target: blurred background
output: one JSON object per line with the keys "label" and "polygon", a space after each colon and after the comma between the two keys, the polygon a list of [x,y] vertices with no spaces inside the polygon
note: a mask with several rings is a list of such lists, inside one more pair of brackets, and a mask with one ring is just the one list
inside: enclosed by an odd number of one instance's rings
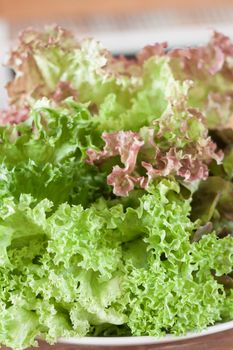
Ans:
{"label": "blurred background", "polygon": [[[168,41],[170,47],[196,45],[204,43],[209,39],[212,30],[219,30],[233,39],[233,0],[38,0],[0,0],[0,63],[5,62],[7,50],[13,46],[19,32],[24,28],[30,26],[41,28],[47,24],[59,24],[73,30],[79,38],[90,36],[98,39],[110,50],[115,54],[133,55],[136,51],[147,44],[151,44],[155,42]],[[6,97],[3,87],[10,77],[9,69],[0,67],[0,107],[6,105]]]}

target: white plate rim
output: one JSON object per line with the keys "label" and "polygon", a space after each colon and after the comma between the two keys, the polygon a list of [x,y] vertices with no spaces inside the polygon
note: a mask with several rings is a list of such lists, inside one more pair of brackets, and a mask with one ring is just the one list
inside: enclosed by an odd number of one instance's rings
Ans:
{"label": "white plate rim", "polygon": [[233,329],[233,320],[226,322],[217,324],[208,327],[204,330],[200,332],[188,332],[187,335],[181,336],[175,336],[169,334],[165,336],[160,338],[147,336],[138,336],[116,337],[91,337],[69,338],[60,338],[58,342],[61,343],[77,345],[102,346],[125,346],[152,345],[168,343],[191,339],[213,334],[224,331],[228,330]]}

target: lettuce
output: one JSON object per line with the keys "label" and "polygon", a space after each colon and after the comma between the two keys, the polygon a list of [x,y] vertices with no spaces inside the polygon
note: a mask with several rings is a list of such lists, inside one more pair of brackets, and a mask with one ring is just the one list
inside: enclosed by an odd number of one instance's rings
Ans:
{"label": "lettuce", "polygon": [[54,27],[48,27],[45,32],[38,32],[35,30],[29,29],[21,33],[19,37],[19,42],[18,47],[11,52],[9,59],[8,64],[16,73],[15,79],[9,83],[7,87],[10,103],[19,106],[31,105],[36,100],[42,97],[46,96],[57,103],[67,97],[72,96],[82,102],[87,102],[91,101],[93,106],[100,104],[110,92],[115,92],[119,91],[119,98],[127,102],[128,90],[128,85],[135,85],[137,82],[125,75],[118,77],[118,73],[121,69],[108,51],[103,48],[101,44],[92,39],[85,39],[81,42],[77,42],[73,34],[62,28],[56,26]]}
{"label": "lettuce", "polygon": [[[18,124],[10,124],[0,127],[0,137],[2,141],[0,145],[1,175],[1,189],[2,195],[11,193],[15,198],[19,198],[21,193],[28,193],[39,200],[46,198],[52,200],[55,206],[66,201],[73,203],[81,203],[86,206],[100,195],[98,193],[101,188],[104,193],[109,191],[103,182],[104,174],[99,174],[98,169],[87,164],[83,160],[86,156],[85,150],[93,143],[97,135],[94,128],[91,116],[86,107],[71,100],[66,100],[62,106],[56,109],[51,107],[48,100],[40,100],[30,111],[29,118],[25,121]],[[62,193],[60,190],[62,185]]]}
{"label": "lettuce", "polygon": [[[8,346],[18,349],[35,344],[34,337],[39,335],[51,343],[59,337],[90,335],[102,325],[108,327],[126,324],[133,335],[161,335],[168,331],[175,334],[182,334],[191,329],[201,329],[214,322],[221,319],[221,311],[227,319],[225,293],[222,285],[217,282],[211,272],[214,268],[217,275],[227,274],[232,269],[233,259],[233,241],[229,237],[218,241],[214,233],[194,244],[190,243],[190,237],[197,224],[189,221],[190,201],[184,200],[179,192],[179,186],[174,181],[161,180],[137,200],[137,206],[124,208],[120,203],[111,205],[103,199],[85,210],[80,206],[61,205],[52,212],[52,202],[45,199],[37,204],[34,198],[27,194],[20,196],[18,203],[12,198],[5,198],[1,203],[0,209],[1,219],[1,255],[0,278],[2,287],[0,295],[0,305],[2,317],[0,321],[0,341]],[[207,256],[211,248],[212,254]]]}
{"label": "lettuce", "polygon": [[208,46],[167,51],[166,43],[152,45],[145,48],[134,58],[114,57],[93,39],[85,39],[80,42],[69,32],[59,27],[51,27],[42,32],[29,29],[20,34],[18,47],[10,53],[9,64],[16,76],[8,85],[9,107],[0,114],[0,343],[18,350],[37,345],[37,336],[53,344],[60,337],[141,335],[162,336],[168,333],[179,335],[195,330],[201,330],[214,323],[232,319],[233,221],[232,194],[232,121],[228,114],[232,112],[232,45],[226,37],[215,33]]}
{"label": "lettuce", "polygon": [[155,56],[159,57],[170,56],[170,66],[176,78],[182,81],[191,80],[193,83],[189,96],[189,106],[199,108],[205,113],[208,126],[211,129],[217,129],[221,130],[227,128],[231,128],[231,118],[233,110],[232,96],[233,90],[233,77],[232,73],[233,51],[233,45],[228,37],[218,32],[214,32],[212,38],[206,46],[183,48],[177,48],[167,52],[167,43],[156,44],[145,47],[138,55],[138,61],[142,63]]}
{"label": "lettuce", "polygon": [[[198,108],[205,112],[208,128],[221,130],[225,128],[231,128],[231,117],[233,110],[232,98],[233,90],[232,62],[233,56],[233,46],[229,38],[215,31],[208,45],[195,48],[174,49],[168,52],[166,43],[156,44],[147,46],[138,54],[134,60],[129,60],[123,57],[116,59],[96,41],[88,39],[78,43],[72,33],[59,27],[49,27],[44,33],[29,29],[20,34],[18,47],[11,52],[8,64],[16,73],[15,79],[8,84],[8,94],[13,105],[27,106],[37,99],[46,96],[58,103],[68,96],[72,96],[82,102],[91,102],[92,107],[105,124],[105,130],[112,131],[112,128],[118,128],[120,123],[124,124],[119,128],[132,127],[132,115],[138,116],[136,124],[134,119],[134,127],[144,126],[148,121],[148,117],[154,119],[161,115],[175,94],[180,101],[179,89],[189,81],[191,87],[188,97],[189,107]],[[170,75],[169,70],[171,70],[176,80]],[[167,65],[157,63],[167,61]],[[125,111],[130,107],[131,112]]]}
{"label": "lettuce", "polygon": [[188,78],[194,81],[193,87],[190,93],[189,99],[190,105],[201,108],[206,114],[207,121],[209,129],[221,129],[226,128],[226,124],[230,124],[230,120],[233,110],[232,96],[233,88],[232,61],[233,63],[233,46],[229,38],[219,33],[215,32],[210,41],[206,46],[181,50],[174,50],[171,54],[174,61],[173,65],[178,75],[184,79]]}
{"label": "lettuce", "polygon": [[[222,159],[222,153],[218,152],[214,143],[208,136],[208,131],[203,122],[204,116],[194,108],[190,108],[189,99],[191,91],[190,82],[177,80],[170,65],[171,58],[155,54],[143,60],[141,53],[136,61],[117,60],[101,48],[100,44],[93,41],[76,43],[73,36],[60,28],[53,28],[44,33],[39,33],[28,30],[21,36],[19,48],[11,54],[11,60],[16,71],[16,77],[11,83],[11,87],[19,85],[19,80],[25,80],[25,86],[33,86],[34,92],[26,90],[26,96],[20,95],[24,102],[15,102],[24,106],[29,104],[45,93],[49,98],[53,92],[53,108],[57,103],[63,105],[63,100],[67,95],[62,93],[62,88],[67,89],[67,84],[71,84],[77,96],[70,92],[78,101],[88,103],[89,115],[93,116],[92,126],[107,144],[102,154],[95,143],[93,149],[89,148],[87,152],[89,164],[102,163],[103,159],[120,155],[124,168],[119,163],[115,164],[107,179],[108,185],[112,186],[115,195],[126,196],[136,185],[144,189],[153,178],[160,176],[175,175],[189,181],[200,179],[206,179],[208,175],[208,165],[213,158],[219,163]],[[43,77],[43,81],[35,79],[27,83],[28,76],[26,68],[30,62],[29,55],[35,64],[34,68]],[[47,90],[41,94],[37,89],[37,82]],[[15,65],[19,57],[26,64]],[[123,149],[129,149],[129,154],[122,157]],[[59,83],[59,92],[55,89]],[[54,71],[54,64],[56,68],[56,75]]]}
{"label": "lettuce", "polygon": [[[175,175],[182,178],[186,181],[194,181],[200,179],[206,179],[208,175],[208,165],[213,158],[219,165],[223,157],[222,151],[218,152],[215,144],[208,136],[208,131],[203,122],[204,118],[200,111],[189,107],[188,100],[189,86],[188,82],[181,83],[175,79],[169,65],[168,59],[163,58],[151,57],[142,66],[142,92],[140,89],[132,100],[132,105],[122,114],[118,108],[113,109],[118,112],[117,126],[123,130],[112,132],[103,132],[102,138],[105,142],[104,150],[94,149],[88,149],[88,163],[93,164],[99,164],[101,168],[108,158],[120,156],[121,164],[115,164],[107,179],[108,184],[113,186],[114,195],[125,196],[136,186],[146,188],[151,180],[159,176]],[[97,118],[101,128],[110,129],[107,123],[103,121],[102,104]],[[115,121],[105,112],[104,117],[111,126],[115,127]],[[111,115],[114,104],[116,100],[114,99],[110,108]],[[155,100],[157,105],[152,105]]]}

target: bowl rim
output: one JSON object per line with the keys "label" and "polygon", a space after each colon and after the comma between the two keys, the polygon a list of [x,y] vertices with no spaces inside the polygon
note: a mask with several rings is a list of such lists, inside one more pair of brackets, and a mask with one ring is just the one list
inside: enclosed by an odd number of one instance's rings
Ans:
{"label": "bowl rim", "polygon": [[228,330],[233,329],[233,320],[227,322],[215,324],[215,325],[207,327],[206,329],[200,332],[196,331],[189,332],[183,336],[176,336],[169,334],[163,337],[140,336],[104,337],[96,337],[64,338],[60,338],[58,342],[66,344],[82,345],[97,346],[119,346],[150,345],[161,344],[181,341],[200,337],[213,334],[224,331]]}

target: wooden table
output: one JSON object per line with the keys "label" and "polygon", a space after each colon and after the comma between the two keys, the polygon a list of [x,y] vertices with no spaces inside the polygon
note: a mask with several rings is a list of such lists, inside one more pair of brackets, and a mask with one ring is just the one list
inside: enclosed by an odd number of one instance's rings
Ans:
{"label": "wooden table", "polygon": [[173,9],[183,11],[200,8],[208,8],[210,11],[215,8],[230,7],[232,8],[233,4],[233,0],[162,0],[84,0],[42,0],[38,1],[32,0],[0,0],[0,16],[14,23],[14,22],[32,19],[42,19],[46,20],[56,19],[61,16],[63,19],[68,18],[76,18],[86,16],[91,16],[107,14],[115,14],[114,15],[139,13],[143,11]]}
{"label": "wooden table", "polygon": [[[83,347],[73,345],[59,344],[52,346],[49,345],[44,342],[40,342],[38,350],[233,350],[233,330],[230,330],[213,335],[202,337],[198,339],[191,340],[187,341],[182,341],[175,344],[159,345],[155,346],[151,345],[147,346],[131,347],[116,347],[112,348],[108,347],[101,347],[95,348],[97,347],[81,346]],[[3,346],[2,350],[10,350],[4,347]],[[32,350],[32,348],[29,349]]]}

